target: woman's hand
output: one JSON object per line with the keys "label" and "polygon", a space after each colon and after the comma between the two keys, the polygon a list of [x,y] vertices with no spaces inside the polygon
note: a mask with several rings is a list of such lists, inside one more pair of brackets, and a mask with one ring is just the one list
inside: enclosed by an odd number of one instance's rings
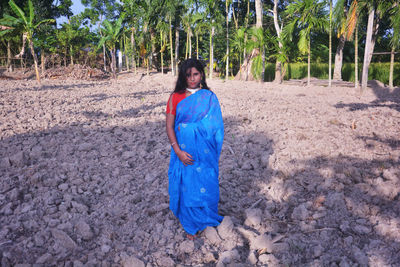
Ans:
{"label": "woman's hand", "polygon": [[179,153],[176,153],[178,157],[185,166],[189,165],[193,165],[194,160],[193,160],[192,156],[188,153],[184,151],[180,150],[180,151],[177,152]]}

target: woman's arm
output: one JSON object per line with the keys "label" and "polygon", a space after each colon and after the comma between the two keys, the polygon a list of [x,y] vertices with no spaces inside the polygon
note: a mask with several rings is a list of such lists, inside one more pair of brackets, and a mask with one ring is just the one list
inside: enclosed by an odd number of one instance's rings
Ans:
{"label": "woman's arm", "polygon": [[171,114],[167,113],[169,114],[166,114],[166,130],[168,138],[174,150],[178,157],[186,167],[186,165],[191,165],[193,164],[193,160],[191,155],[190,154],[186,152],[181,150],[177,142],[176,135],[174,129],[175,119],[175,115]]}

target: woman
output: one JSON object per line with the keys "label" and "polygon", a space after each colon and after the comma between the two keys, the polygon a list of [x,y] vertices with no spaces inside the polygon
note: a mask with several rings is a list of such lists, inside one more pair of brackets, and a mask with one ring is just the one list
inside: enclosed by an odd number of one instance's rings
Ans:
{"label": "woman", "polygon": [[206,83],[204,70],[201,62],[195,59],[188,59],[181,65],[175,89],[168,100],[166,120],[166,131],[172,147],[168,174],[169,182],[170,208],[181,223],[189,238],[193,240],[196,233],[203,230],[208,226],[218,226],[223,218],[218,213],[218,204],[219,198],[218,163],[222,147],[224,131],[221,109],[216,95],[210,91]]}

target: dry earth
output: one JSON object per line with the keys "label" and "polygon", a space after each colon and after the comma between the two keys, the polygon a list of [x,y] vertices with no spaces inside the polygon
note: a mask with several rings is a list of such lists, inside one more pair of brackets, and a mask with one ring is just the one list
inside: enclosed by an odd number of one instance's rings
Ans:
{"label": "dry earth", "polygon": [[174,85],[174,77],[154,73],[150,76],[125,74],[117,80],[90,81],[69,79],[61,80],[44,80],[41,88],[32,80],[0,80],[1,139],[0,144],[0,252],[1,266],[77,266],[342,266],[400,266],[400,167],[400,88],[392,91],[376,82],[360,97],[351,87],[296,86],[288,84],[279,85],[266,83],[212,80],[209,84],[220,100],[224,117],[226,134],[220,164],[221,214],[226,216],[220,227],[207,229],[194,242],[185,238],[183,230],[168,208],[167,173],[170,149],[164,127],[166,101]]}

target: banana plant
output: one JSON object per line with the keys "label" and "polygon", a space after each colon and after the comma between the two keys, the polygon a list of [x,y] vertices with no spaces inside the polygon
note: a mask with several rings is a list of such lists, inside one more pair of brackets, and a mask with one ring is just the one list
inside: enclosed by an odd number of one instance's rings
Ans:
{"label": "banana plant", "polygon": [[97,48],[101,48],[104,43],[109,50],[111,54],[111,68],[113,77],[116,78],[116,59],[115,55],[116,51],[116,45],[119,41],[120,36],[123,31],[122,30],[122,24],[124,17],[120,16],[118,20],[113,22],[111,22],[108,20],[104,20],[103,23],[103,28],[102,30],[103,36],[100,40]]}
{"label": "banana plant", "polygon": [[307,0],[301,1],[297,0],[289,5],[285,11],[290,21],[284,28],[282,32],[285,40],[292,41],[292,36],[296,28],[300,28],[298,45],[299,51],[303,54],[308,54],[308,75],[307,83],[308,87],[310,84],[311,44],[311,32],[320,31],[326,31],[328,27],[328,21],[326,18],[325,9],[325,3],[318,0]]}
{"label": "banana plant", "polygon": [[35,71],[37,80],[40,85],[40,77],[38,69],[38,62],[36,54],[34,50],[33,39],[36,29],[42,24],[50,23],[54,23],[56,21],[53,19],[45,19],[35,23],[35,13],[33,5],[31,0],[28,0],[28,9],[29,13],[28,15],[18,6],[17,6],[13,0],[9,0],[9,4],[13,12],[15,13],[16,17],[9,16],[5,17],[14,25],[21,26],[22,30],[23,40],[25,37],[28,42],[34,61]]}

